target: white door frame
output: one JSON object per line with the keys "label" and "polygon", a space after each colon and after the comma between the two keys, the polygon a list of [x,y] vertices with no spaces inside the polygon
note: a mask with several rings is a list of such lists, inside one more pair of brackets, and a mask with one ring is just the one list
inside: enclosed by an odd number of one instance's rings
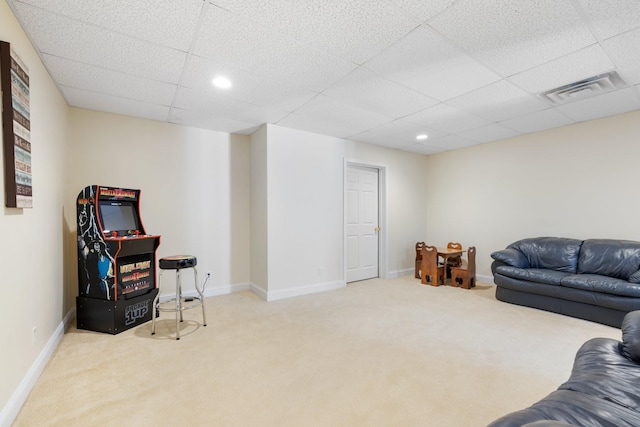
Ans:
{"label": "white door frame", "polygon": [[378,239],[378,276],[381,278],[388,278],[388,232],[387,209],[387,169],[386,165],[377,164],[366,161],[345,158],[343,169],[343,279],[346,285],[347,257],[347,238],[346,233],[347,223],[347,194],[346,190],[347,186],[347,168],[350,166],[356,166],[365,167],[378,170],[378,203],[379,215],[378,219],[380,229]]}

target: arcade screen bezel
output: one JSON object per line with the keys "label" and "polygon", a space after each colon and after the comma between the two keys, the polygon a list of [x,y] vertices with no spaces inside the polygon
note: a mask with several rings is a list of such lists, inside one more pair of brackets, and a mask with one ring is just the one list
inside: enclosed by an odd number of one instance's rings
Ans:
{"label": "arcade screen bezel", "polygon": [[[108,235],[115,231],[118,236],[129,235],[134,234],[136,230],[140,231],[140,221],[137,214],[137,204],[131,201],[100,200],[98,204],[98,210],[100,217],[100,222],[104,233]],[[106,211],[115,206],[119,207],[117,210],[121,215],[120,221],[124,220],[125,222],[114,223],[109,213],[104,211]],[[135,228],[121,228],[127,225],[131,225]],[[109,218],[107,222],[105,222],[105,218]]]}

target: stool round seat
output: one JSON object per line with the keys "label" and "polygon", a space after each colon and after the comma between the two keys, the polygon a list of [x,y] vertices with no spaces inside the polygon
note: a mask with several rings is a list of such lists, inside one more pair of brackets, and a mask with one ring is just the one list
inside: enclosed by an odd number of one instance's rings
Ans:
{"label": "stool round seat", "polygon": [[185,255],[177,255],[173,256],[165,257],[159,260],[159,268],[165,270],[174,270],[186,268],[194,268],[197,264],[197,259],[195,256]]}

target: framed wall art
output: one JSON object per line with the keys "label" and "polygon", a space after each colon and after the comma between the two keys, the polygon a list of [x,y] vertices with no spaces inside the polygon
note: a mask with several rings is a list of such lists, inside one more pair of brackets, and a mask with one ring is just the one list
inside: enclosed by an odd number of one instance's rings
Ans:
{"label": "framed wall art", "polygon": [[0,86],[2,93],[2,128],[4,163],[5,195],[5,206],[12,208],[32,208],[32,178],[29,93],[29,73],[27,67],[10,46],[8,42],[0,41]]}

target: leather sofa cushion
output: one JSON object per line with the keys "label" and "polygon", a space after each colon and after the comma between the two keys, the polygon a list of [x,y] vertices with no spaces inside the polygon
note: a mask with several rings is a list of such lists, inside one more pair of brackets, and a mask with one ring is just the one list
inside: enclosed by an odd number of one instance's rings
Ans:
{"label": "leather sofa cushion", "polygon": [[527,259],[531,268],[544,269],[550,269],[575,274],[577,270],[578,260],[582,244],[582,240],[566,238],[550,237],[539,237],[524,239],[513,243],[507,247],[519,250]]}
{"label": "leather sofa cushion", "polygon": [[634,312],[627,313],[624,318],[621,326],[622,334],[622,342],[620,346],[621,351],[624,356],[633,361],[640,363],[640,311],[632,311]]}
{"label": "leather sofa cushion", "polygon": [[578,264],[577,273],[595,274],[600,275],[614,277],[619,279],[628,280],[630,276],[640,269],[640,242],[620,240],[602,239],[592,239],[584,241],[580,253]]}
{"label": "leather sofa cushion", "polygon": [[606,400],[636,411],[640,410],[640,395],[636,392],[640,381],[640,366],[633,361],[628,359],[621,354],[620,350],[621,342],[607,338],[593,338],[582,345],[576,355],[571,375],[568,381],[560,386],[558,390],[568,390],[580,392]]}
{"label": "leather sofa cushion", "polygon": [[562,286],[589,291],[629,297],[640,297],[640,284],[631,283],[625,280],[600,275],[588,274],[579,274],[577,275],[568,275],[562,278],[560,283]]}
{"label": "leather sofa cushion", "polygon": [[555,285],[560,285],[562,278],[571,275],[568,273],[545,269],[526,269],[503,265],[496,268],[496,272],[505,276],[540,283]]}

